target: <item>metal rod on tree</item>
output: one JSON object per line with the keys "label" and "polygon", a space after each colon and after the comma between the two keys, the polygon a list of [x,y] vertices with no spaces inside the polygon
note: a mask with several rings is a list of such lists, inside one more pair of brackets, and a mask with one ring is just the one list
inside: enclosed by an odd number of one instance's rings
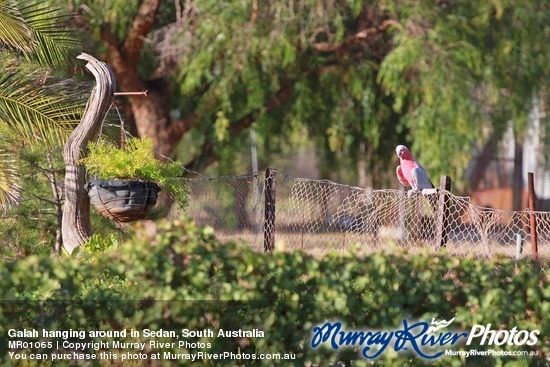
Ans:
{"label": "metal rod on tree", "polygon": [[[123,152],[125,149],[125,134],[124,121],[121,116],[117,107],[117,112],[119,116],[120,122],[120,148]],[[147,89],[146,91],[136,92],[114,92],[113,94],[114,96],[125,95],[141,95],[147,97],[148,93]]]}
{"label": "metal rod on tree", "polygon": [[84,244],[91,235],[90,212],[90,204],[88,195],[84,189],[85,179],[85,168],[78,164],[79,160],[84,157],[88,142],[96,138],[99,133],[103,120],[111,105],[113,96],[116,89],[116,82],[113,72],[105,63],[99,61],[90,55],[83,53],[76,58],[88,61],[86,68],[94,75],[96,84],[88,101],[80,122],[70,135],[64,146],[63,155],[66,169],[65,180],[65,202],[63,214],[62,228],[63,246],[70,254],[76,248]]}
{"label": "metal rod on tree", "polygon": [[125,149],[125,130],[124,121],[122,118],[120,121],[120,148],[123,152]]}
{"label": "metal rod on tree", "polygon": [[148,90],[144,90],[146,91],[134,92],[114,92],[113,94],[114,96],[127,95],[140,95],[147,96],[148,94]]}

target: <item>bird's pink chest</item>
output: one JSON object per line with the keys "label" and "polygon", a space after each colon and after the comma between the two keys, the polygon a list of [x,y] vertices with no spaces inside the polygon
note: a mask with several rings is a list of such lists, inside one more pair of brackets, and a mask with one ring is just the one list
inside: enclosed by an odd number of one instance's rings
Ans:
{"label": "bird's pink chest", "polygon": [[411,173],[412,169],[416,168],[418,166],[417,165],[415,161],[407,160],[403,160],[399,163],[401,164],[402,172],[407,181],[412,182],[412,178]]}

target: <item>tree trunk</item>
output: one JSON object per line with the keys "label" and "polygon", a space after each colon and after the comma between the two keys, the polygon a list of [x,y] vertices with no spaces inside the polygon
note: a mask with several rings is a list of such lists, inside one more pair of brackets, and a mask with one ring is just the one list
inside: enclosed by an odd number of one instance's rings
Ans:
{"label": "tree trunk", "polygon": [[523,183],[523,144],[515,139],[514,146],[514,157],[513,180],[513,211],[522,211]]}
{"label": "tree trunk", "polygon": [[140,137],[148,136],[153,140],[156,154],[159,159],[170,155],[184,134],[198,123],[195,112],[189,114],[181,119],[171,119],[170,114],[170,93],[165,80],[160,79],[146,80],[140,76],[138,69],[139,58],[144,42],[153,26],[161,3],[161,0],[143,0],[140,6],[125,40],[121,42],[116,33],[112,32],[108,24],[103,25],[101,32],[101,38],[107,50],[105,57],[119,82],[121,91],[129,92],[148,91],[148,97],[138,96],[128,96],[127,98],[138,133]]}
{"label": "tree trunk", "polygon": [[91,235],[90,212],[90,204],[88,195],[84,189],[85,179],[85,169],[77,163],[83,157],[87,147],[87,143],[97,137],[104,119],[111,105],[113,93],[116,89],[116,83],[113,73],[106,64],[87,54],[83,53],[76,58],[88,61],[86,68],[94,75],[96,83],[79,124],[70,135],[64,146],[63,155],[66,169],[65,180],[65,202],[63,215],[62,230],[63,246],[70,254],[76,248],[84,244]]}
{"label": "tree trunk", "polygon": [[357,161],[358,179],[358,186],[362,188],[366,188],[367,186],[367,178],[366,174],[367,168],[367,161],[366,154],[367,156],[366,147],[366,142],[362,140],[359,144],[359,156]]}
{"label": "tree trunk", "polygon": [[[101,28],[101,39],[106,50],[105,59],[112,69],[120,85],[121,91],[127,92],[148,91],[148,97],[138,96],[126,96],[139,137],[147,136],[153,139],[156,154],[159,159],[170,156],[181,139],[186,133],[198,125],[198,110],[193,110],[180,118],[172,118],[170,114],[170,92],[167,82],[160,77],[156,79],[147,80],[141,76],[138,70],[138,65],[143,45],[154,25],[161,5],[161,0],[143,0],[141,4],[125,39],[121,41],[116,33],[112,31],[108,23],[104,23]],[[214,144],[207,140],[196,157],[186,164],[186,168],[197,171],[202,169],[219,159],[213,150]],[[266,103],[264,108],[268,111],[278,107],[292,96],[292,83],[284,83],[279,90]],[[253,111],[231,123],[229,134],[233,136],[248,128],[255,121],[258,111]],[[388,27],[387,23],[380,27]]]}
{"label": "tree trunk", "polygon": [[474,167],[470,175],[469,181],[470,191],[477,191],[483,179],[488,167],[492,161],[494,157],[494,153],[497,148],[497,144],[502,135],[500,132],[494,131],[490,136],[488,140],[482,150],[478,156]]}

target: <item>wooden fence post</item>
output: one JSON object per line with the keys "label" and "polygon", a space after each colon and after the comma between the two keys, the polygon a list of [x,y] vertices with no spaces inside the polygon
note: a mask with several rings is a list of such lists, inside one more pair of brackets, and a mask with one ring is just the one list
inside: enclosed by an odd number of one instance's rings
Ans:
{"label": "wooden fence post", "polygon": [[274,249],[275,239],[275,210],[276,188],[276,184],[275,180],[276,176],[276,170],[270,168],[266,169],[265,184],[265,206],[264,229],[264,252],[270,252]]}
{"label": "wooden fence post", "polygon": [[448,238],[447,228],[448,224],[449,208],[450,198],[448,193],[451,189],[451,177],[442,175],[440,177],[440,181],[439,202],[437,216],[436,243],[435,250],[438,251],[442,247],[446,246]]}
{"label": "wooden fence post", "polygon": [[534,175],[532,172],[528,172],[528,193],[529,213],[530,225],[531,245],[532,259],[537,261],[538,257],[538,252],[537,229],[537,220],[535,212],[536,210],[536,196],[534,188]]}

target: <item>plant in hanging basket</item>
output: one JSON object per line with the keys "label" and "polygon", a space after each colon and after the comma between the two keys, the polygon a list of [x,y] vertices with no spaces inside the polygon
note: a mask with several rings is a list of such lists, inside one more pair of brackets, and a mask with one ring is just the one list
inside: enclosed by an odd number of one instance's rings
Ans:
{"label": "plant in hanging basket", "polygon": [[158,194],[161,188],[170,193],[178,205],[185,207],[187,203],[187,191],[185,183],[181,179],[183,169],[181,165],[173,162],[162,162],[156,159],[153,152],[153,141],[149,138],[131,138],[126,141],[125,150],[119,149],[113,143],[102,141],[88,144],[89,154],[79,162],[84,164],[89,174],[95,178],[88,181],[85,187],[95,208],[105,217],[121,222],[128,222],[144,218],[156,203]]}

